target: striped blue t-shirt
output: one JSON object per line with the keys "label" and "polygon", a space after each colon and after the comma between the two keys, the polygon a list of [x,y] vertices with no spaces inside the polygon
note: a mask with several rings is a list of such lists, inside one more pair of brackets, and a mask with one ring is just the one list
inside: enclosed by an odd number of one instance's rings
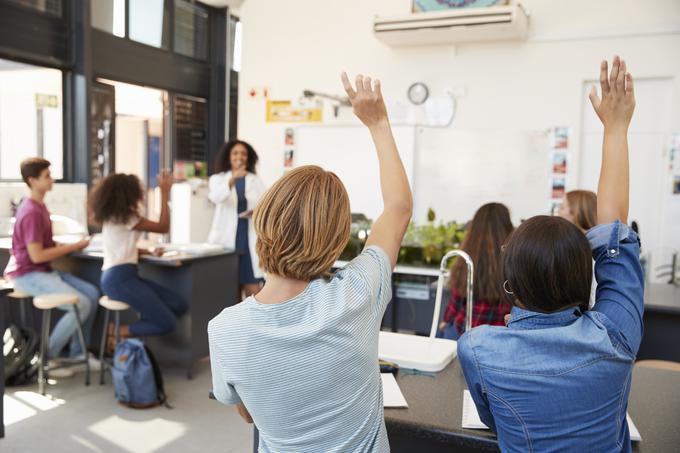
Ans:
{"label": "striped blue t-shirt", "polygon": [[262,304],[252,297],[224,310],[209,323],[208,329],[214,394],[217,399],[226,404],[244,403],[260,432],[260,452],[390,452],[384,420],[382,390],[378,364],[378,341],[380,324],[387,305],[391,299],[391,267],[387,255],[380,247],[370,246],[329,280],[319,279],[310,282],[304,291],[294,298],[278,304]]}

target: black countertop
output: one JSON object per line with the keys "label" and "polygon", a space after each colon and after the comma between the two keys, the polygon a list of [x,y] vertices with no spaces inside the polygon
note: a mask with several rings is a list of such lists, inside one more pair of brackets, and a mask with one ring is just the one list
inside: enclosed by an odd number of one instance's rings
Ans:
{"label": "black countertop", "polygon": [[[499,451],[494,433],[487,430],[461,429],[463,390],[467,388],[458,359],[454,361],[435,376],[407,374],[400,370],[396,379],[409,407],[405,409],[385,409],[385,418],[388,432],[415,439],[422,439],[440,444],[450,451],[456,451],[455,447],[462,447],[467,451]],[[671,371],[639,367],[634,367],[628,412],[642,435],[642,442],[633,443],[633,452],[676,452],[680,442],[680,431],[678,423],[680,419],[680,373]]]}
{"label": "black countertop", "polygon": [[[209,258],[237,253],[235,250],[228,249],[223,251],[206,253],[197,255],[180,253],[180,254],[169,256],[158,257],[150,255],[139,255],[139,263],[149,263],[164,266],[177,267],[190,262]],[[68,255],[76,258],[103,261],[103,252],[96,252],[80,251],[72,253]]]}

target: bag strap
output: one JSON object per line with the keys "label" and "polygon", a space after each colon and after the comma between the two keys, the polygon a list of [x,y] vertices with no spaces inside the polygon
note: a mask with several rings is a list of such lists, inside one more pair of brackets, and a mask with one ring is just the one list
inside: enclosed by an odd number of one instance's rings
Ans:
{"label": "bag strap", "polygon": [[147,355],[152,366],[155,381],[159,403],[169,409],[175,409],[168,402],[166,392],[165,394],[163,379],[161,371],[157,361],[155,357],[148,346],[144,343],[144,349]]}

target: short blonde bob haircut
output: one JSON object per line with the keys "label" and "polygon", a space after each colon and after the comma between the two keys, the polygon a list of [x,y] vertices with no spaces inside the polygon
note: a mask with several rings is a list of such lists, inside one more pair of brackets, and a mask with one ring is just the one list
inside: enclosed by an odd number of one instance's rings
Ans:
{"label": "short blonde bob haircut", "polygon": [[265,272],[284,277],[306,281],[330,277],[330,269],[348,242],[351,224],[351,216],[348,196],[344,186],[336,175],[317,166],[303,166],[289,172],[274,184],[265,194],[254,211],[254,227],[257,235],[256,250],[260,260],[260,266]]}

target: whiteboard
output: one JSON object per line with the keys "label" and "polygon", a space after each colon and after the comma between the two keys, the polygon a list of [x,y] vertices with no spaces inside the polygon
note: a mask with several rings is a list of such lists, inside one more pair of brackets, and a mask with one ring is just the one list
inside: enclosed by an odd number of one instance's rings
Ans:
{"label": "whiteboard", "polygon": [[[370,219],[376,219],[382,211],[383,207],[380,185],[378,158],[369,131],[365,126],[301,126],[296,129],[295,166],[310,165],[317,165],[336,174],[344,184],[349,196],[351,212],[362,213]],[[394,126],[393,133],[412,190],[414,190],[414,173],[416,128],[412,126]]]}

